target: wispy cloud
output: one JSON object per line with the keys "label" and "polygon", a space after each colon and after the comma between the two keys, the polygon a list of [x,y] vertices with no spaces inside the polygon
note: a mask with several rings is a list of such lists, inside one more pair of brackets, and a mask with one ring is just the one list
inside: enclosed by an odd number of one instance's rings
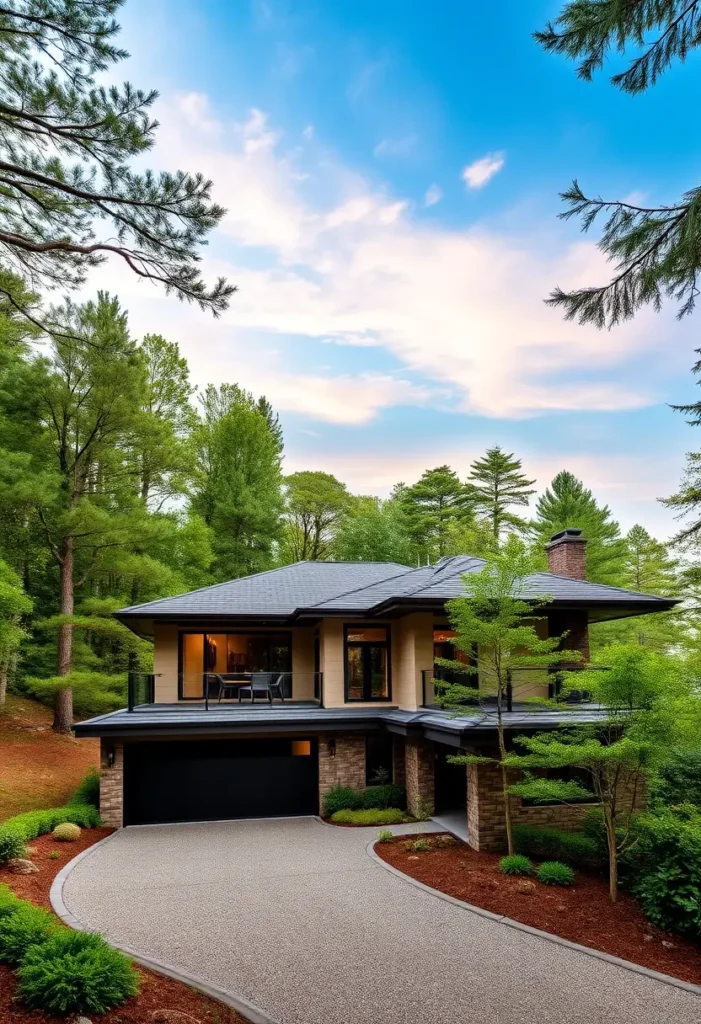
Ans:
{"label": "wispy cloud", "polygon": [[346,95],[351,102],[356,102],[369,96],[379,84],[389,64],[389,59],[384,56],[374,60],[367,61],[353,77],[346,90]]}
{"label": "wispy cloud", "polygon": [[432,184],[427,190],[424,197],[424,206],[429,207],[435,205],[443,198],[443,190],[436,184]]}
{"label": "wispy cloud", "polygon": [[383,157],[404,156],[410,153],[415,148],[419,137],[413,134],[399,138],[383,138],[374,148],[373,153],[375,157]]}
{"label": "wispy cloud", "polygon": [[462,176],[468,187],[472,189],[479,189],[485,185],[503,168],[505,161],[505,154],[501,152],[494,152],[476,160],[464,168]]}

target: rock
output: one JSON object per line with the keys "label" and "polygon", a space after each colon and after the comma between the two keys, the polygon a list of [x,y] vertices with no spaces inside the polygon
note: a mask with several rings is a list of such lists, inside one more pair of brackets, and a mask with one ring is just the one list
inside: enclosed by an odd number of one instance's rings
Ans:
{"label": "rock", "polygon": [[561,913],[567,912],[567,908],[564,904],[560,904],[555,907],[556,912]]}
{"label": "rock", "polygon": [[39,873],[39,867],[30,860],[22,858],[10,858],[5,865],[11,873],[22,874]]}
{"label": "rock", "polygon": [[674,949],[676,948],[675,944],[667,940],[662,940],[661,945],[666,949]]}
{"label": "rock", "polygon": [[25,853],[30,856],[35,855],[38,851],[37,847],[27,846],[25,849]]}
{"label": "rock", "polygon": [[522,879],[515,886],[516,891],[522,894],[531,895],[536,892],[537,888],[535,882],[526,879]]}
{"label": "rock", "polygon": [[176,1010],[161,1009],[153,1012],[152,1019],[156,1024],[200,1024],[199,1020],[184,1012]]}
{"label": "rock", "polygon": [[412,861],[421,859],[416,855],[411,855],[413,856],[409,856],[407,859]]}
{"label": "rock", "polygon": [[70,1024],[92,1024],[92,1022],[89,1018],[82,1016],[78,1016],[71,1020]]}
{"label": "rock", "polygon": [[643,941],[646,943],[652,942],[654,938],[653,934],[645,933],[643,936]]}

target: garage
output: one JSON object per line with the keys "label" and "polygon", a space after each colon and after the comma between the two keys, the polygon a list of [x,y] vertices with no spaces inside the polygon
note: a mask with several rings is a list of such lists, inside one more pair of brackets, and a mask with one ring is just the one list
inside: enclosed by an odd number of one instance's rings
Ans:
{"label": "garage", "polygon": [[318,757],[316,739],[280,739],[179,741],[127,743],[124,748],[124,824],[128,825],[318,814]]}

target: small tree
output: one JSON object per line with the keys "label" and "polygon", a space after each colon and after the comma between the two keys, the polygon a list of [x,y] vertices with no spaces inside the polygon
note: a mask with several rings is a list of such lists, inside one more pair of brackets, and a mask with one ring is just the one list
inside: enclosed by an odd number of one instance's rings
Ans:
{"label": "small tree", "polygon": [[[606,671],[586,671],[576,675],[576,687],[586,686],[607,710],[599,723],[554,733],[518,737],[518,743],[526,750],[523,754],[511,753],[506,759],[506,766],[526,772],[524,780],[510,787],[510,793],[539,802],[567,802],[577,798],[576,784],[554,778],[537,778],[532,775],[533,770],[560,771],[573,768],[585,773],[602,808],[608,856],[610,897],[615,903],[618,893],[619,858],[635,846],[634,814],[649,782],[655,775],[672,743],[682,735],[691,718],[699,719],[699,701],[692,694],[690,681],[673,660],[656,654],[638,645],[632,644],[609,648],[604,654],[610,666]],[[580,796],[589,792],[582,786]]]}
{"label": "small tree", "polygon": [[[536,625],[544,618],[537,612],[550,598],[538,594],[537,607],[529,588],[528,578],[534,571],[534,563],[519,540],[511,536],[498,554],[491,555],[482,571],[462,575],[466,594],[451,601],[446,605],[450,621],[456,633],[454,645],[468,657],[469,662],[446,660],[439,662],[458,672],[478,675],[479,685],[478,698],[486,714],[495,717],[499,756],[462,755],[449,759],[456,764],[495,764],[500,767],[503,791],[508,854],[514,852],[509,796],[508,758],[504,717],[514,674],[521,670],[547,667],[555,661],[577,662],[581,657],[580,652],[561,650],[562,636],[542,638]],[[461,683],[452,683],[445,690],[445,701],[459,711],[463,700],[476,695],[473,688]]]}

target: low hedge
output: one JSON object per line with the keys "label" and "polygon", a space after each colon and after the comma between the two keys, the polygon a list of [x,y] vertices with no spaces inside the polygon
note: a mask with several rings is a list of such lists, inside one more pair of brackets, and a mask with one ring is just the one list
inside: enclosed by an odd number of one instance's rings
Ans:
{"label": "low hedge", "polygon": [[99,810],[100,804],[100,772],[95,768],[91,768],[86,775],[68,802],[70,806],[79,805],[90,805]]}
{"label": "low hedge", "polygon": [[388,824],[399,824],[406,820],[406,814],[399,808],[367,808],[358,810],[344,809],[335,812],[331,817],[332,822],[341,824],[364,825],[368,826]]}
{"label": "low hedge", "polygon": [[69,822],[88,828],[100,825],[100,816],[96,808],[88,804],[76,804],[59,808],[27,812],[9,819],[0,826],[0,863],[14,857],[22,856],[26,843],[39,836],[51,832],[58,824]]}
{"label": "low hedge", "polygon": [[628,872],[628,883],[648,919],[660,928],[686,935],[695,940],[701,939],[701,813],[696,805],[679,805],[661,814],[650,813],[638,818],[636,832],[637,844],[633,852],[633,863]]}
{"label": "low hedge", "polygon": [[361,790],[339,785],[333,787],[324,797],[324,813],[331,818],[336,811],[349,810],[399,808],[403,810],[406,806],[406,793],[404,787],[390,784],[367,787]]}
{"label": "low hedge", "polygon": [[55,917],[47,910],[23,901],[18,900],[18,904],[12,913],[7,914],[0,919],[0,962],[15,964],[20,962],[30,946],[41,944],[57,932],[59,926]]}
{"label": "low hedge", "polygon": [[557,860],[580,867],[601,867],[607,862],[602,859],[599,845],[593,837],[579,832],[567,832],[549,827],[540,827],[518,824],[513,827],[515,849],[518,853],[538,859]]}

